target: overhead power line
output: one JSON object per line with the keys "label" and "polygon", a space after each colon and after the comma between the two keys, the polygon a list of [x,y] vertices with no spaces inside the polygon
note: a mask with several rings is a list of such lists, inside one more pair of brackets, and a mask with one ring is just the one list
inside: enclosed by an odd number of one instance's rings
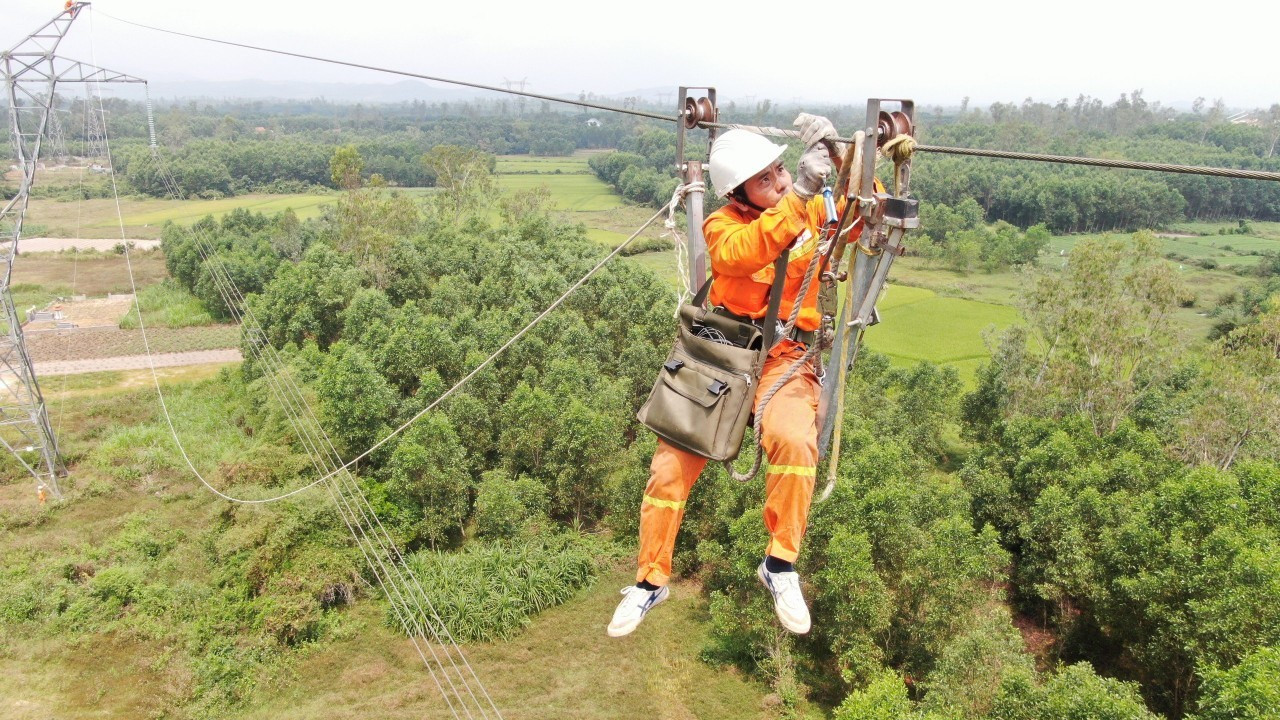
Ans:
{"label": "overhead power line", "polygon": [[[1280,172],[1261,171],[1201,166],[1189,166],[1165,163],[1133,161],[980,149],[916,144],[912,151],[981,157],[1091,166],[1119,169],[1129,169],[1169,173],[1192,174],[1230,178],[1280,182]],[[729,123],[700,122],[701,126],[722,129],[742,129],[768,136],[796,139],[800,139],[800,133],[795,130]],[[835,137],[833,141],[851,143],[853,138]]]}
{"label": "overhead power line", "polygon": [[[513,84],[524,86],[524,81],[508,81],[505,87],[447,78],[402,70],[225,40],[148,25],[102,13],[107,17],[125,24],[167,34],[235,47],[385,73],[565,104],[636,116],[673,123],[683,121],[682,117],[535,93],[512,89]],[[1280,172],[1274,172],[1080,157],[927,145],[916,145],[915,150],[919,152],[948,154],[1125,169],[1280,182]],[[743,129],[769,136],[799,139],[799,133],[793,130],[727,123],[698,122],[702,128]],[[853,142],[852,138],[838,137],[837,142]]]}
{"label": "overhead power line", "polygon": [[[157,27],[119,18],[103,12],[104,16],[122,23],[158,32],[230,46],[327,63],[449,84],[561,103],[613,112],[617,112],[675,123],[677,117],[639,110],[621,108],[602,104],[535,93],[468,81],[445,78],[407,71],[259,46],[214,38]],[[523,88],[526,79],[515,82]]]}
{"label": "overhead power line", "polygon": [[1163,163],[1105,159],[977,149],[927,145],[915,145],[915,151],[924,152],[1042,162],[1091,166],[1121,169],[1132,169],[1167,173],[1192,174],[1228,178],[1258,180],[1280,182],[1280,172],[1273,172],[1199,166],[1188,166]]}

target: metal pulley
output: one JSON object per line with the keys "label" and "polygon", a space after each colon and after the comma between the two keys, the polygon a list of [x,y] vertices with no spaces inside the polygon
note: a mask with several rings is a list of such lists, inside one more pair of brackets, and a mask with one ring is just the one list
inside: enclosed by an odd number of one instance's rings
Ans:
{"label": "metal pulley", "polygon": [[912,121],[907,112],[899,111],[888,112],[880,111],[878,117],[876,137],[876,147],[881,147],[890,140],[902,135],[914,136],[914,129]]}
{"label": "metal pulley", "polygon": [[712,101],[709,97],[702,97],[698,98],[686,97],[684,103],[683,116],[684,124],[687,129],[696,129],[701,122],[716,122],[717,112]]}

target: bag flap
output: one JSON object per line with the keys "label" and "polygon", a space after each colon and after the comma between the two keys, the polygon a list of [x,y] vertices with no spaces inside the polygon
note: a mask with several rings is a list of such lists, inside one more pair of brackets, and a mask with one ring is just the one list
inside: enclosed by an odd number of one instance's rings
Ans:
{"label": "bag flap", "polygon": [[684,327],[680,327],[675,350],[698,362],[731,374],[755,374],[757,361],[762,357],[762,351],[748,349],[704,339],[697,336]]}
{"label": "bag flap", "polygon": [[709,408],[717,402],[722,394],[728,390],[728,386],[722,381],[702,374],[690,366],[684,366],[674,372],[664,370],[661,374],[663,382],[674,391],[689,400],[703,407]]}

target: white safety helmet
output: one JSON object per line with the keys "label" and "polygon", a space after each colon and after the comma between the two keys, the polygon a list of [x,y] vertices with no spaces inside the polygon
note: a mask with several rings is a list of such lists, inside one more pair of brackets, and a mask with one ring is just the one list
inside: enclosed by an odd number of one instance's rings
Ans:
{"label": "white safety helmet", "polygon": [[755,133],[740,129],[732,129],[717,137],[710,152],[710,176],[718,198],[724,198],[734,189],[776,161],[787,150],[784,145],[776,144]]}

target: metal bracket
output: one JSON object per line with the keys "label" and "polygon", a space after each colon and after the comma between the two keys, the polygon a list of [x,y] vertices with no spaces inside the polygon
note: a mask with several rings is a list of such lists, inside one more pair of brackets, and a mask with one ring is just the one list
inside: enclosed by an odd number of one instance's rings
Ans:
{"label": "metal bracket", "polygon": [[[678,173],[682,175],[686,173],[687,162],[685,153],[687,132],[697,128],[700,121],[718,122],[718,107],[716,103],[716,91],[714,87],[680,86],[679,91],[677,111],[680,115],[680,120],[677,124],[677,137],[676,168]],[[708,154],[711,144],[716,140],[717,128],[709,128],[707,140]],[[705,95],[700,93],[696,96],[690,94],[690,90],[697,91],[705,91]]]}
{"label": "metal bracket", "polygon": [[[680,86],[677,108],[682,120],[677,123],[677,144],[676,169],[681,178],[681,182],[687,185],[704,181],[704,163],[700,160],[690,163],[686,156],[688,131],[698,129],[698,123],[704,121],[715,122],[718,118],[718,109],[716,105],[716,91],[714,87],[696,87]],[[704,191],[690,191],[685,202],[687,221],[689,271],[688,286],[691,292],[702,285],[708,275],[709,269],[706,256],[706,245],[702,232]],[[717,135],[716,128],[708,128],[707,133],[707,158]],[[702,93],[691,94],[690,91],[706,91]]]}

